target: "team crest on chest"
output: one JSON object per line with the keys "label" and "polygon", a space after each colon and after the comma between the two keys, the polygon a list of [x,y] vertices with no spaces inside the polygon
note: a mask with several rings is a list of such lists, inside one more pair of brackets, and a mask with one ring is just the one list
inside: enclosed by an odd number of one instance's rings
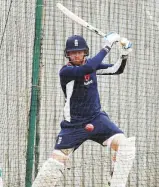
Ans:
{"label": "team crest on chest", "polygon": [[93,83],[93,80],[90,80],[90,74],[88,74],[84,76],[84,84],[85,86],[89,85]]}
{"label": "team crest on chest", "polygon": [[90,74],[88,74],[84,76],[85,81],[89,81],[90,79]]}

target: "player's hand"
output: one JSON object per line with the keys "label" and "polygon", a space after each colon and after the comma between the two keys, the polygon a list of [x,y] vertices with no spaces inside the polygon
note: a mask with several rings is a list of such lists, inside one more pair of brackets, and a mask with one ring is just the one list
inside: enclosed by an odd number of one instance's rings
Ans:
{"label": "player's hand", "polygon": [[108,42],[110,46],[108,47],[111,47],[115,42],[119,42],[120,40],[120,35],[115,32],[111,32],[107,34],[104,38],[105,41],[107,45]]}
{"label": "player's hand", "polygon": [[126,49],[128,49],[132,47],[132,43],[126,38],[121,38],[120,40],[120,44]]}
{"label": "player's hand", "polygon": [[122,38],[119,43],[120,47],[120,56],[124,58],[124,57],[128,56],[128,54],[132,52],[132,43],[126,38]]}

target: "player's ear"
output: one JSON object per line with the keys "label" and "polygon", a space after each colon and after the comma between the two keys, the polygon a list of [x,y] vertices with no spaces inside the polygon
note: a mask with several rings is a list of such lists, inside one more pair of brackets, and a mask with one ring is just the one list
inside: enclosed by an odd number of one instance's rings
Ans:
{"label": "player's ear", "polygon": [[89,56],[89,49],[88,49],[83,52],[85,52],[85,56]]}
{"label": "player's ear", "polygon": [[69,58],[69,52],[65,51],[67,50],[65,48],[64,53],[65,57],[68,58]]}

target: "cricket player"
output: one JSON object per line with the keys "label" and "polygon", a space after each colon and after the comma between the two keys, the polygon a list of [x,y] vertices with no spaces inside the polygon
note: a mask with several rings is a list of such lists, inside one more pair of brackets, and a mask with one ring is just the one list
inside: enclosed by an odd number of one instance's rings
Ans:
{"label": "cricket player", "polygon": [[103,59],[107,56],[114,44],[121,41],[120,35],[114,32],[111,32],[104,38],[105,42],[103,48],[99,51],[97,55],[92,58],[86,58],[89,54],[89,48],[84,38],[78,35],[74,35],[68,38],[66,42],[65,53],[65,57],[68,58],[68,63],[62,67],[59,73],[61,86],[66,100],[64,108],[64,119],[61,123],[61,131],[59,132],[55,146],[51,156],[43,165],[38,174],[33,184],[33,187],[54,187],[60,179],[61,175],[68,163],[70,154],[74,152],[81,144],[87,140],[91,140],[96,142],[103,146],[107,146],[111,148],[116,152],[116,156],[113,173],[110,186],[113,187],[125,187],[129,173],[131,169],[135,155],[135,137],[126,138],[122,130],[118,128],[116,124],[111,121],[107,113],[103,112],[101,108],[100,100],[97,85],[97,79],[96,75],[118,75],[124,72],[128,56],[132,49],[131,48],[132,44],[126,38],[120,54],[115,64],[106,64],[102,63]]}

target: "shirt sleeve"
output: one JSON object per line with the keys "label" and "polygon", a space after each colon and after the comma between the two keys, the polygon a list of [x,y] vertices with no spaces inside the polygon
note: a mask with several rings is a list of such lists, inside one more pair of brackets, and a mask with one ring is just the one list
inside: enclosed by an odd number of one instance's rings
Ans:
{"label": "shirt sleeve", "polygon": [[123,73],[126,65],[127,59],[128,58],[124,58],[124,60],[121,56],[114,65],[112,64],[105,64],[105,66],[102,64],[103,65],[99,65],[97,73],[97,75],[117,75]]}
{"label": "shirt sleeve", "polygon": [[84,65],[78,66],[72,66],[74,65],[70,66],[71,65],[67,66],[67,65],[63,67],[60,71],[60,76],[65,76],[78,77],[83,76],[87,74],[89,74],[95,71],[96,71],[96,70],[110,50],[109,48],[109,51],[108,51],[104,49],[102,49],[97,55],[92,58],[88,59]]}
{"label": "shirt sleeve", "polygon": [[104,69],[106,69],[113,66],[115,64],[107,64],[101,63],[97,68],[97,70]]}

